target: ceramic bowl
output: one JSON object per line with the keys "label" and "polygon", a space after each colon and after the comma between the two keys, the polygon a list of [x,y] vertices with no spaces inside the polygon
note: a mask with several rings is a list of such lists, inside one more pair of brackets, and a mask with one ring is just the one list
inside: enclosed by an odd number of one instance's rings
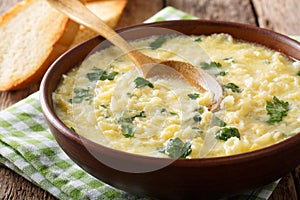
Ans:
{"label": "ceramic bowl", "polygon": [[[80,137],[65,125],[57,116],[53,107],[52,94],[57,87],[63,75],[74,67],[79,65],[85,58],[104,38],[97,37],[81,44],[62,55],[48,70],[43,79],[40,90],[40,99],[43,112],[52,133],[63,150],[80,166],[89,173],[101,180],[115,187],[134,194],[162,199],[188,199],[192,198],[203,199],[209,199],[232,195],[266,185],[280,178],[295,168],[300,162],[300,134],[272,146],[251,152],[230,156],[213,158],[183,159],[172,160],[165,158],[155,158],[131,154],[111,149]],[[249,25],[226,22],[195,20],[191,21],[183,20],[136,25],[119,30],[119,32],[144,27],[162,27],[178,31],[188,35],[197,35],[217,33],[229,33],[235,38],[260,44],[281,52],[290,57],[300,60],[300,44],[290,38],[274,32]],[[158,169],[146,172],[134,172],[118,170],[106,164],[105,160],[123,164],[129,168],[151,167]]]}

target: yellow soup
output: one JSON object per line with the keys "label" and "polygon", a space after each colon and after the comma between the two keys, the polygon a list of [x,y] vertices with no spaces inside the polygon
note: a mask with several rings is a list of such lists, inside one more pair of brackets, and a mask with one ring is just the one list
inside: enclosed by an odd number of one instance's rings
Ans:
{"label": "yellow soup", "polygon": [[289,59],[280,53],[252,43],[236,40],[227,34],[215,34],[208,36],[197,36],[185,37],[181,36],[157,37],[152,37],[132,42],[134,46],[150,56],[166,60],[167,59],[187,61],[210,72],[223,85],[224,95],[219,111],[212,112],[208,109],[213,103],[213,94],[209,91],[201,92],[181,79],[175,78],[150,77],[146,79],[135,69],[134,64],[115,47],[110,47],[92,54],[81,65],[64,76],[60,85],[53,95],[57,114],[64,123],[80,135],[108,147],[132,153],[158,157],[181,157],[185,158],[216,157],[237,154],[251,151],[277,143],[300,132],[300,63]]}

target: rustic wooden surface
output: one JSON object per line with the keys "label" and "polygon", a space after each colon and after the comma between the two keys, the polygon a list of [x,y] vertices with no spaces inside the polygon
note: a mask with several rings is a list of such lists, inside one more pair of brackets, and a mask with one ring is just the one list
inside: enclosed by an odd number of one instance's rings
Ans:
{"label": "rustic wooden surface", "polygon": [[[198,17],[204,19],[224,20],[251,24],[270,29],[286,34],[293,35],[300,35],[300,0],[153,0],[149,1],[145,0],[128,0],[129,2],[121,19],[118,27],[122,27],[135,24],[140,23],[157,12],[165,6],[173,6]],[[14,172],[0,165],[0,199],[11,200],[27,199],[38,200],[54,200],[55,198],[47,192],[34,185]],[[290,173],[283,177],[269,200],[291,200],[300,198],[300,166]],[[14,103],[24,98],[30,94],[38,90],[39,85],[38,83],[28,88],[23,90],[11,92],[0,92],[0,110],[5,108]],[[8,9],[20,0],[0,0],[0,14]]]}

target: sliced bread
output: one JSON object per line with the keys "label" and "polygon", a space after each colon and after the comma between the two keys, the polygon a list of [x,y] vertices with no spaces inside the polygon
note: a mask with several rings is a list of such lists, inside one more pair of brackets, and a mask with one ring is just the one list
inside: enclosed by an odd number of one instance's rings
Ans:
{"label": "sliced bread", "polygon": [[[86,0],[86,4],[85,5],[96,15],[112,28],[116,27],[119,20],[127,3],[127,0]],[[98,35],[100,35],[90,29],[83,26],[80,26],[80,28],[71,46],[72,47],[76,45],[94,37]]]}
{"label": "sliced bread", "polygon": [[78,31],[79,25],[53,8],[44,0],[24,0],[5,13],[0,19],[0,90],[14,90],[24,88],[41,79],[41,78],[51,63],[59,56],[68,49]]}

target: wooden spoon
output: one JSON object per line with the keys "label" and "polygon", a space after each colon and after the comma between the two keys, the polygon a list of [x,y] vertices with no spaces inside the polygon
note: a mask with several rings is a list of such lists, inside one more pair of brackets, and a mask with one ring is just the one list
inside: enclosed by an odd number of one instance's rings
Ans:
{"label": "wooden spoon", "polygon": [[[161,60],[155,59],[145,55],[137,50],[126,41],[118,34],[95,15],[78,0],[47,0],[51,5],[66,15],[73,20],[95,31],[126,53],[129,57],[143,74],[144,77],[146,77],[149,71],[149,65],[164,65],[169,67],[175,70],[181,74],[190,84],[196,87],[201,91],[211,91],[214,95],[214,102],[211,107],[211,111],[215,111],[219,109],[219,106],[223,96],[223,91],[222,87],[217,80],[208,73],[199,67],[196,67],[188,63],[179,61],[169,60]],[[147,65],[148,67],[142,67]]]}

